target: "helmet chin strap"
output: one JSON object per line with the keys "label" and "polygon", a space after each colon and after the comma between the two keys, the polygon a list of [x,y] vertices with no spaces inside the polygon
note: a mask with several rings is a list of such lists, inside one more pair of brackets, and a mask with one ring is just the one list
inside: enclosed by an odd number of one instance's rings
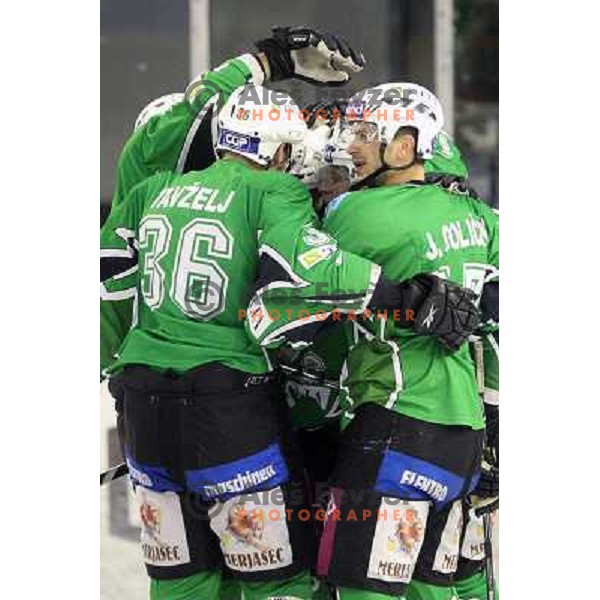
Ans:
{"label": "helmet chin strap", "polygon": [[349,191],[354,191],[361,188],[368,187],[376,187],[376,179],[382,174],[387,171],[403,171],[413,166],[416,162],[416,152],[413,156],[413,160],[408,164],[403,166],[390,166],[385,160],[384,156],[387,145],[382,143],[379,150],[381,166],[366,177],[354,183],[349,189]]}

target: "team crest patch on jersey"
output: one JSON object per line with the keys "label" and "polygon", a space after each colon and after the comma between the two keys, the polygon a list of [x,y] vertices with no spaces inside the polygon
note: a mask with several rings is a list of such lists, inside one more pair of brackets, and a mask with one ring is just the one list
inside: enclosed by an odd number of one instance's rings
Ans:
{"label": "team crest patch on jersey", "polygon": [[314,266],[327,259],[335,253],[337,249],[337,245],[327,244],[312,249],[298,256],[298,260],[303,267],[308,270],[314,267]]}
{"label": "team crest patch on jersey", "polygon": [[306,226],[304,230],[303,240],[308,246],[315,247],[334,242],[333,238],[326,233],[319,230],[311,226]]}
{"label": "team crest patch on jersey", "polygon": [[349,101],[346,111],[346,114],[357,120],[361,119],[366,110],[367,106],[366,102],[359,100]]}
{"label": "team crest patch on jersey", "polygon": [[292,564],[292,552],[286,518],[285,506],[274,502],[275,497],[283,497],[283,491],[279,486],[266,493],[260,494],[243,495],[218,504],[211,512],[211,528],[219,538],[226,565],[234,571],[255,572],[278,569]]}
{"label": "team crest patch on jersey", "polygon": [[399,501],[391,498],[383,497],[380,506],[378,519],[372,544],[367,577],[390,582],[398,582],[409,583],[423,542],[429,507],[426,502]]}
{"label": "team crest patch on jersey", "polygon": [[180,502],[177,494],[173,492],[166,492],[158,493],[138,486],[136,490],[136,497],[138,502],[141,525],[140,539],[145,563],[156,566],[174,566],[189,563],[190,559],[189,550]]}

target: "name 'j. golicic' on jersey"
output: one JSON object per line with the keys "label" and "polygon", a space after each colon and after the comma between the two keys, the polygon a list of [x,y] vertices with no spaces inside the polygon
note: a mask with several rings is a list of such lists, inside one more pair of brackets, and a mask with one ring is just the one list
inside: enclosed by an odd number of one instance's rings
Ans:
{"label": "name 'j. golicic' on jersey", "polygon": [[[389,186],[348,193],[330,204],[323,225],[324,230],[332,234],[345,249],[370,259],[381,265],[385,274],[392,279],[405,279],[422,272],[433,273],[480,293],[486,280],[498,271],[499,264],[497,215],[484,203],[466,195],[454,194],[434,185],[413,183]],[[346,412],[351,414],[359,403],[373,401],[415,418],[444,425],[466,425],[478,429],[484,426],[483,413],[472,359],[467,344],[454,354],[446,353],[432,340],[396,326],[392,319],[357,324],[359,339],[348,355],[341,388],[346,391],[344,399]],[[365,376],[365,369],[371,369],[369,378]],[[379,373],[373,378],[373,368]]]}

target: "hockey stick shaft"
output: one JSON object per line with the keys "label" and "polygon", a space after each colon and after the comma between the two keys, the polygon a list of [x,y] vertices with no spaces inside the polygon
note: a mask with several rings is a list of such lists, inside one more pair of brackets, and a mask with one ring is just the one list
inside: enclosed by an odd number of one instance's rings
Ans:
{"label": "hockey stick shaft", "polygon": [[117,465],[108,469],[100,474],[100,485],[104,485],[124,476],[129,473],[128,468],[126,463],[121,463]]}
{"label": "hockey stick shaft", "polygon": [[479,338],[475,340],[471,341],[472,346],[475,357],[476,373],[476,377],[478,386],[479,393],[482,394],[484,393],[485,385],[485,367],[484,356],[483,343]]}
{"label": "hockey stick shaft", "polygon": [[485,546],[485,568],[488,600],[495,600],[495,583],[493,557],[493,547],[491,535],[491,517],[489,512],[482,515],[484,532]]}

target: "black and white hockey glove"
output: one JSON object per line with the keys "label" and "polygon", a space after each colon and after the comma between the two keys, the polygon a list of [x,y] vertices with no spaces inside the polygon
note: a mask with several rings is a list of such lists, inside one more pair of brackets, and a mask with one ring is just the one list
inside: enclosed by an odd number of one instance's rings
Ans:
{"label": "black and white hockey glove", "polygon": [[301,79],[317,85],[343,85],[350,80],[350,72],[360,72],[366,63],[362,53],[351,48],[343,38],[324,31],[320,31],[305,26],[299,27],[285,27],[277,26],[272,28],[272,36],[256,42],[256,47],[267,56],[271,70],[271,81],[277,81],[288,78]]}
{"label": "black and white hockey glove", "polygon": [[489,457],[484,457],[482,461],[480,479],[473,493],[476,496],[483,498],[494,498],[499,496],[499,467],[493,464],[489,459]]}
{"label": "black and white hockey glove", "polygon": [[423,335],[435,335],[443,346],[452,351],[456,351],[476,329],[479,323],[479,312],[475,303],[477,298],[476,294],[472,291],[446,280],[429,275],[420,275],[414,279],[414,285],[421,285],[428,294],[415,315],[414,332]]}
{"label": "black and white hockey glove", "polygon": [[485,403],[484,407],[486,420],[485,443],[482,461],[480,479],[473,493],[476,496],[483,498],[493,498],[499,496],[499,406]]}
{"label": "black and white hockey glove", "polygon": [[457,350],[475,330],[479,323],[479,312],[475,304],[476,296],[471,290],[467,290],[452,282],[430,274],[421,274],[401,283],[393,283],[382,276],[373,294],[370,304],[373,308],[392,310],[400,307],[400,315],[405,315],[407,309],[413,311],[414,320],[399,321],[400,326],[411,327],[417,334],[435,336],[444,347],[453,352]]}

